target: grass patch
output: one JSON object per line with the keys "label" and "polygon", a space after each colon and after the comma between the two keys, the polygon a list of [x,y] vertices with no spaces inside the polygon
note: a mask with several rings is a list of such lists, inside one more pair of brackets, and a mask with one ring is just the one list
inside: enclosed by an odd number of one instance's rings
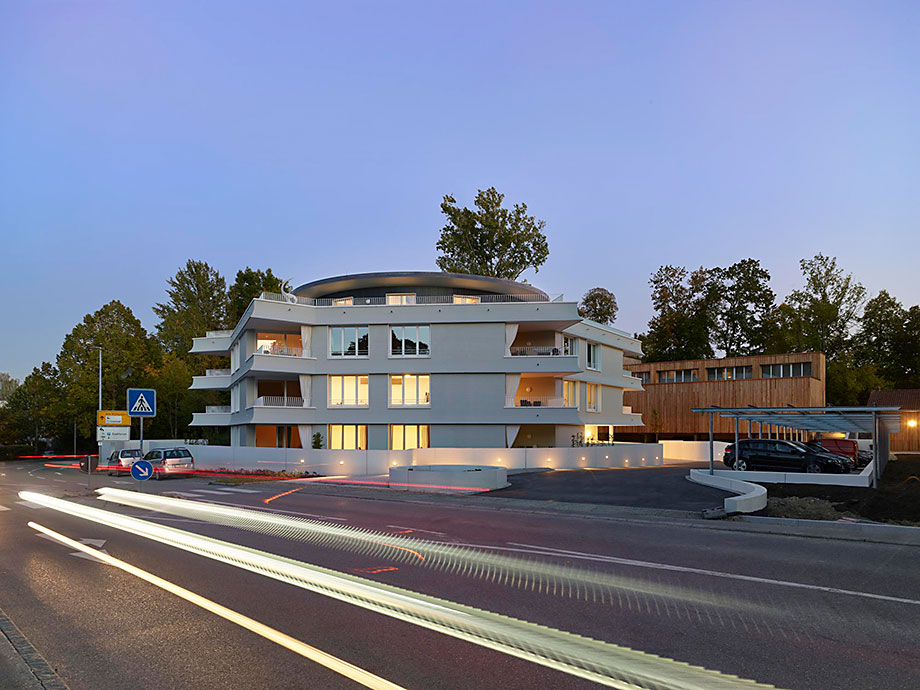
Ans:
{"label": "grass patch", "polygon": [[902,454],[889,461],[877,489],[833,486],[774,484],[765,484],[768,491],[768,503],[766,514],[770,516],[806,519],[835,520],[846,517],[914,526],[920,525],[920,454]]}
{"label": "grass patch", "polygon": [[288,472],[282,471],[278,472],[267,470],[256,470],[252,471],[240,470],[231,470],[222,468],[217,472],[226,472],[233,476],[216,476],[208,483],[230,486],[249,483],[274,481],[290,479],[298,479],[309,478],[321,476],[313,472]]}

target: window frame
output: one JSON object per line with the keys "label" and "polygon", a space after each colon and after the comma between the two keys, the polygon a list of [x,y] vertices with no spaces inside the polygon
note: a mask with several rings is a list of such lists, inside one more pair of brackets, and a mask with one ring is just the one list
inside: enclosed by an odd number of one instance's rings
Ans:
{"label": "window frame", "polygon": [[[590,370],[600,372],[602,368],[600,360],[601,356],[601,344],[593,341],[586,341],[586,362],[585,367]],[[592,349],[596,354],[594,358],[591,357]],[[595,360],[592,366],[592,359]]]}
{"label": "window frame", "polygon": [[[326,448],[330,450],[367,450],[368,442],[368,424],[326,424]],[[346,429],[354,428],[355,448],[345,448]],[[333,447],[333,442],[334,436],[333,429],[337,427],[340,431],[339,442],[342,447]],[[363,447],[361,447],[362,439],[362,428],[363,430]]]}
{"label": "window frame", "polygon": [[[349,325],[335,326],[329,325],[327,332],[327,358],[332,359],[367,359],[369,356],[369,325]],[[345,345],[346,331],[349,329],[355,329],[355,354],[348,354],[345,350]],[[334,331],[340,330],[342,334],[340,345],[342,352],[338,354],[333,354],[333,349]],[[367,351],[361,355],[360,345],[362,330],[364,331],[367,338]]]}
{"label": "window frame", "polygon": [[[430,428],[429,424],[401,424],[388,424],[389,446],[389,450],[413,450],[419,448],[431,448]],[[406,434],[408,429],[415,429],[414,447],[407,447],[406,440]],[[399,428],[401,436],[400,441],[401,447],[395,447],[394,440],[396,437],[395,432]],[[425,445],[422,445],[424,436]]]}
{"label": "window frame", "polygon": [[[388,338],[389,342],[387,348],[388,358],[398,359],[413,358],[418,359],[431,357],[431,324],[397,324],[388,326]],[[416,354],[405,354],[405,328],[415,328],[415,334]],[[419,354],[419,329],[427,328],[427,353]],[[397,328],[402,329],[400,339],[402,353],[393,354],[393,330]]]}
{"label": "window frame", "polygon": [[[327,374],[327,409],[354,408],[365,408],[369,407],[369,390],[370,374]],[[354,391],[354,396],[355,404],[346,403],[346,379],[350,377],[355,378]],[[334,379],[340,379],[339,384],[339,390],[342,402],[338,403],[333,401]],[[363,403],[360,396],[362,378],[367,379],[367,396]]]}
{"label": "window frame", "polygon": [[[386,293],[385,298],[385,304],[389,306],[396,306],[413,305],[417,304],[417,293]],[[406,299],[392,300],[391,302],[391,298],[404,298]]]}
{"label": "window frame", "polygon": [[480,295],[466,295],[454,294],[452,297],[452,304],[480,304],[482,300]]}
{"label": "window frame", "polygon": [[[577,409],[580,403],[579,396],[579,391],[578,380],[563,379],[563,407],[573,407]],[[568,395],[567,389],[571,391],[571,396]],[[567,404],[568,401],[572,404]]]}
{"label": "window frame", "polygon": [[[422,374],[408,373],[395,373],[388,375],[388,407],[395,408],[429,408],[431,405],[431,375],[427,373]],[[416,403],[394,402],[393,397],[393,379],[398,377],[402,380],[400,384],[401,400],[406,401],[406,386],[408,377],[413,377],[415,381],[415,391]],[[422,385],[422,378],[427,379],[427,392],[428,398],[427,402],[419,402],[421,395]]]}
{"label": "window frame", "polygon": [[594,383],[585,383],[586,397],[586,402],[585,411],[590,412],[601,412],[601,388],[600,384]]}
{"label": "window frame", "polygon": [[563,335],[563,354],[567,356],[577,356],[578,352],[578,337]]}

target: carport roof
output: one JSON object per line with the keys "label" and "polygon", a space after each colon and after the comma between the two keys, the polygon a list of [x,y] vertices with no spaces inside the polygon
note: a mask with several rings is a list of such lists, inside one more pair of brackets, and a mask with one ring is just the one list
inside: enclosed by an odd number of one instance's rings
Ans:
{"label": "carport roof", "polygon": [[692,408],[693,412],[717,414],[722,417],[746,420],[752,422],[808,431],[855,433],[874,433],[873,419],[876,414],[889,433],[900,432],[900,408],[895,406],[884,407],[878,406],[862,407],[788,407],[765,408],[753,407],[731,408],[714,407],[704,408]]}

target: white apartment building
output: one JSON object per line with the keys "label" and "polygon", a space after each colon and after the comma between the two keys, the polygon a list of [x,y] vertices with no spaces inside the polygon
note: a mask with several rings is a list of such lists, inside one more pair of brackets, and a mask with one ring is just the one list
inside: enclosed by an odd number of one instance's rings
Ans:
{"label": "white apartment building", "polygon": [[623,357],[641,355],[640,343],[625,332],[579,318],[575,302],[553,299],[532,285],[479,276],[436,272],[384,272],[340,276],[306,283],[287,295],[265,293],[253,300],[233,331],[210,332],[195,340],[191,352],[228,356],[229,366],[194,378],[191,388],[230,391],[230,405],[194,414],[193,426],[229,426],[232,446],[311,448],[316,433],[324,449],[369,450],[435,448],[569,447],[574,435],[601,442],[611,438],[612,426],[641,424],[641,417],[623,406],[623,390],[642,390],[640,381],[623,368]]}

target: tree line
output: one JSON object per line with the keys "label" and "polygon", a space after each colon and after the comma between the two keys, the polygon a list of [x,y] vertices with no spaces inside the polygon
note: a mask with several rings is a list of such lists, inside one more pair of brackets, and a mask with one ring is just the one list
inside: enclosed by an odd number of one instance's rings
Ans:
{"label": "tree line", "polygon": [[29,446],[38,451],[47,439],[57,439],[58,451],[67,452],[75,444],[79,453],[95,447],[95,416],[98,400],[98,347],[102,347],[102,409],[124,409],[127,387],[151,387],[157,389],[158,415],[144,424],[146,438],[176,438],[201,435],[223,443],[226,430],[188,428],[194,411],[203,411],[206,405],[225,404],[226,392],[188,390],[194,373],[226,366],[224,357],[189,354],[193,339],[208,331],[234,327],[253,298],[264,292],[290,291],[289,281],[280,279],[270,270],[241,269],[228,289],[225,277],[204,261],[190,260],[167,281],[165,301],[152,307],[159,320],[153,333],[148,333],[132,310],[116,299],[87,315],[65,337],[54,363],[44,361],[20,383],[6,374],[0,374],[0,444]]}

